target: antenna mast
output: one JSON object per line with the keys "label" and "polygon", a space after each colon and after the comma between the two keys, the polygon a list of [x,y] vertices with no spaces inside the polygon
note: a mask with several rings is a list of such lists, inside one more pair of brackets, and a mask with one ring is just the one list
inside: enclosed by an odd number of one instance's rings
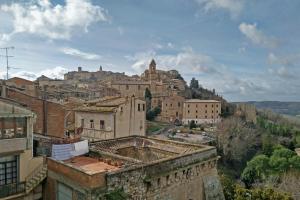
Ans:
{"label": "antenna mast", "polygon": [[6,78],[8,81],[9,77],[9,72],[10,66],[9,68],[9,64],[8,60],[9,62],[9,57],[13,57],[14,56],[10,56],[8,53],[9,48],[10,49],[14,49],[14,47],[12,46],[10,47],[6,47],[0,48],[0,49],[5,50],[5,55],[0,55],[1,56],[6,58]]}

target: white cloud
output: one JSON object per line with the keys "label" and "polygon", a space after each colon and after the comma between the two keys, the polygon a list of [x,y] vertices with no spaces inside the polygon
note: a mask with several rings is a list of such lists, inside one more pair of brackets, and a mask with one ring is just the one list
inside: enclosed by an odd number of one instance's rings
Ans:
{"label": "white cloud", "polygon": [[300,70],[299,72],[300,58],[300,54],[297,54],[285,56],[278,56],[273,53],[269,53],[267,61],[268,61],[269,66],[268,71],[273,75],[275,75],[286,80],[293,80],[297,79],[297,74],[299,74]]}
{"label": "white cloud", "polygon": [[239,30],[249,39],[255,44],[258,45],[269,48],[274,48],[278,46],[278,41],[276,38],[267,36],[261,31],[257,29],[257,25],[255,24],[251,24],[241,23],[239,26]]}
{"label": "white cloud", "polygon": [[[182,50],[182,51],[175,55],[166,54],[162,55],[158,55],[155,51],[151,50],[146,52],[137,53],[133,56],[129,56],[125,57],[130,61],[133,61],[132,67],[136,72],[140,73],[147,68],[151,60],[151,59],[155,58],[157,65],[159,65],[160,69],[166,70],[177,69],[180,71],[182,70],[191,69],[191,74],[196,72],[201,73],[217,73],[213,59],[206,55],[201,54],[194,52],[192,48],[186,48]],[[189,71],[184,71],[187,73]]]}
{"label": "white cloud", "polygon": [[223,9],[228,11],[231,15],[234,18],[238,16],[240,14],[244,7],[244,0],[194,0],[201,6],[203,6],[205,11],[208,11],[218,9]]}
{"label": "white cloud", "polygon": [[64,48],[60,49],[60,51],[67,55],[71,55],[72,56],[77,57],[88,60],[98,60],[102,57],[101,56],[96,54],[84,52],[77,49],[71,48],[65,47],[67,48]]}
{"label": "white cloud", "polygon": [[34,34],[52,39],[70,39],[72,35],[75,31],[83,31],[88,32],[88,27],[93,23],[101,21],[106,21],[108,20],[104,9],[99,6],[94,5],[88,0],[65,0],[65,5],[53,5],[50,0],[33,0],[28,3],[19,3],[5,4],[0,6],[0,10],[12,14],[13,18],[13,32],[1,35],[7,39],[9,39],[13,35],[19,33],[27,33]]}
{"label": "white cloud", "polygon": [[250,78],[241,77],[224,65],[217,62],[211,57],[207,55],[196,52],[191,48],[185,48],[176,54],[166,54],[162,55],[152,50],[144,52],[136,53],[135,55],[125,57],[132,62],[132,68],[138,73],[143,72],[148,66],[152,58],[154,58],[157,64],[157,69],[167,70],[176,69],[186,78],[196,77],[204,87],[211,89],[215,88],[217,91],[219,93],[227,95],[240,95],[247,97],[247,95],[260,95],[267,91],[270,87],[266,80],[258,78],[254,76],[249,76]]}
{"label": "white cloud", "polygon": [[[37,73],[28,71],[19,71],[15,73],[11,73],[10,75],[10,79],[12,77],[19,77],[30,80],[36,80],[39,76],[44,75],[50,78],[55,79],[63,79],[65,72],[66,74],[68,70],[66,68],[60,67],[54,67],[56,68],[46,69],[41,71]],[[0,72],[0,79],[6,79],[6,73],[4,72]]]}

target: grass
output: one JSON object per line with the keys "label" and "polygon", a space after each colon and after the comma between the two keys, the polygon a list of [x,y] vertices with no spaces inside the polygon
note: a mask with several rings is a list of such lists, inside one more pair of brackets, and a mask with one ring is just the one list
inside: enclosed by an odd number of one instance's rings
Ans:
{"label": "grass", "polygon": [[159,130],[169,126],[169,124],[167,123],[161,122],[151,121],[147,121],[147,127],[146,132],[149,133],[153,133]]}

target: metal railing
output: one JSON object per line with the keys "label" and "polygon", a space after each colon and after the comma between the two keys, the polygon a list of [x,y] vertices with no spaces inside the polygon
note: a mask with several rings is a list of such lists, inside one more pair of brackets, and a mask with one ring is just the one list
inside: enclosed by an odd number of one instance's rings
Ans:
{"label": "metal railing", "polygon": [[19,182],[21,183],[16,183],[5,185],[0,186],[0,198],[2,198],[23,193],[25,192],[25,182]]}

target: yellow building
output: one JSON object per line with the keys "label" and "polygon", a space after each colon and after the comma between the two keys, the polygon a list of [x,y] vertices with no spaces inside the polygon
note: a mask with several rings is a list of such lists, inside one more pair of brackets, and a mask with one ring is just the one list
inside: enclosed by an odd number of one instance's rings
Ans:
{"label": "yellow building", "polygon": [[182,120],[183,124],[189,124],[193,119],[196,124],[203,124],[207,123],[211,124],[220,122],[221,118],[220,119],[221,107],[221,103],[220,101],[212,100],[207,100],[191,99],[185,101],[183,107],[183,118]]}
{"label": "yellow building", "polygon": [[83,138],[93,141],[109,139],[124,137],[134,135],[145,136],[145,127],[146,105],[145,101],[139,99],[134,97],[108,97],[98,101],[90,102],[85,106],[79,108],[75,110],[75,128],[79,134],[80,133]]}
{"label": "yellow building", "polygon": [[33,200],[42,198],[42,181],[46,178],[47,170],[43,157],[33,157],[33,124],[36,117],[34,113],[6,99],[1,98],[0,101],[0,199],[19,199]]}

